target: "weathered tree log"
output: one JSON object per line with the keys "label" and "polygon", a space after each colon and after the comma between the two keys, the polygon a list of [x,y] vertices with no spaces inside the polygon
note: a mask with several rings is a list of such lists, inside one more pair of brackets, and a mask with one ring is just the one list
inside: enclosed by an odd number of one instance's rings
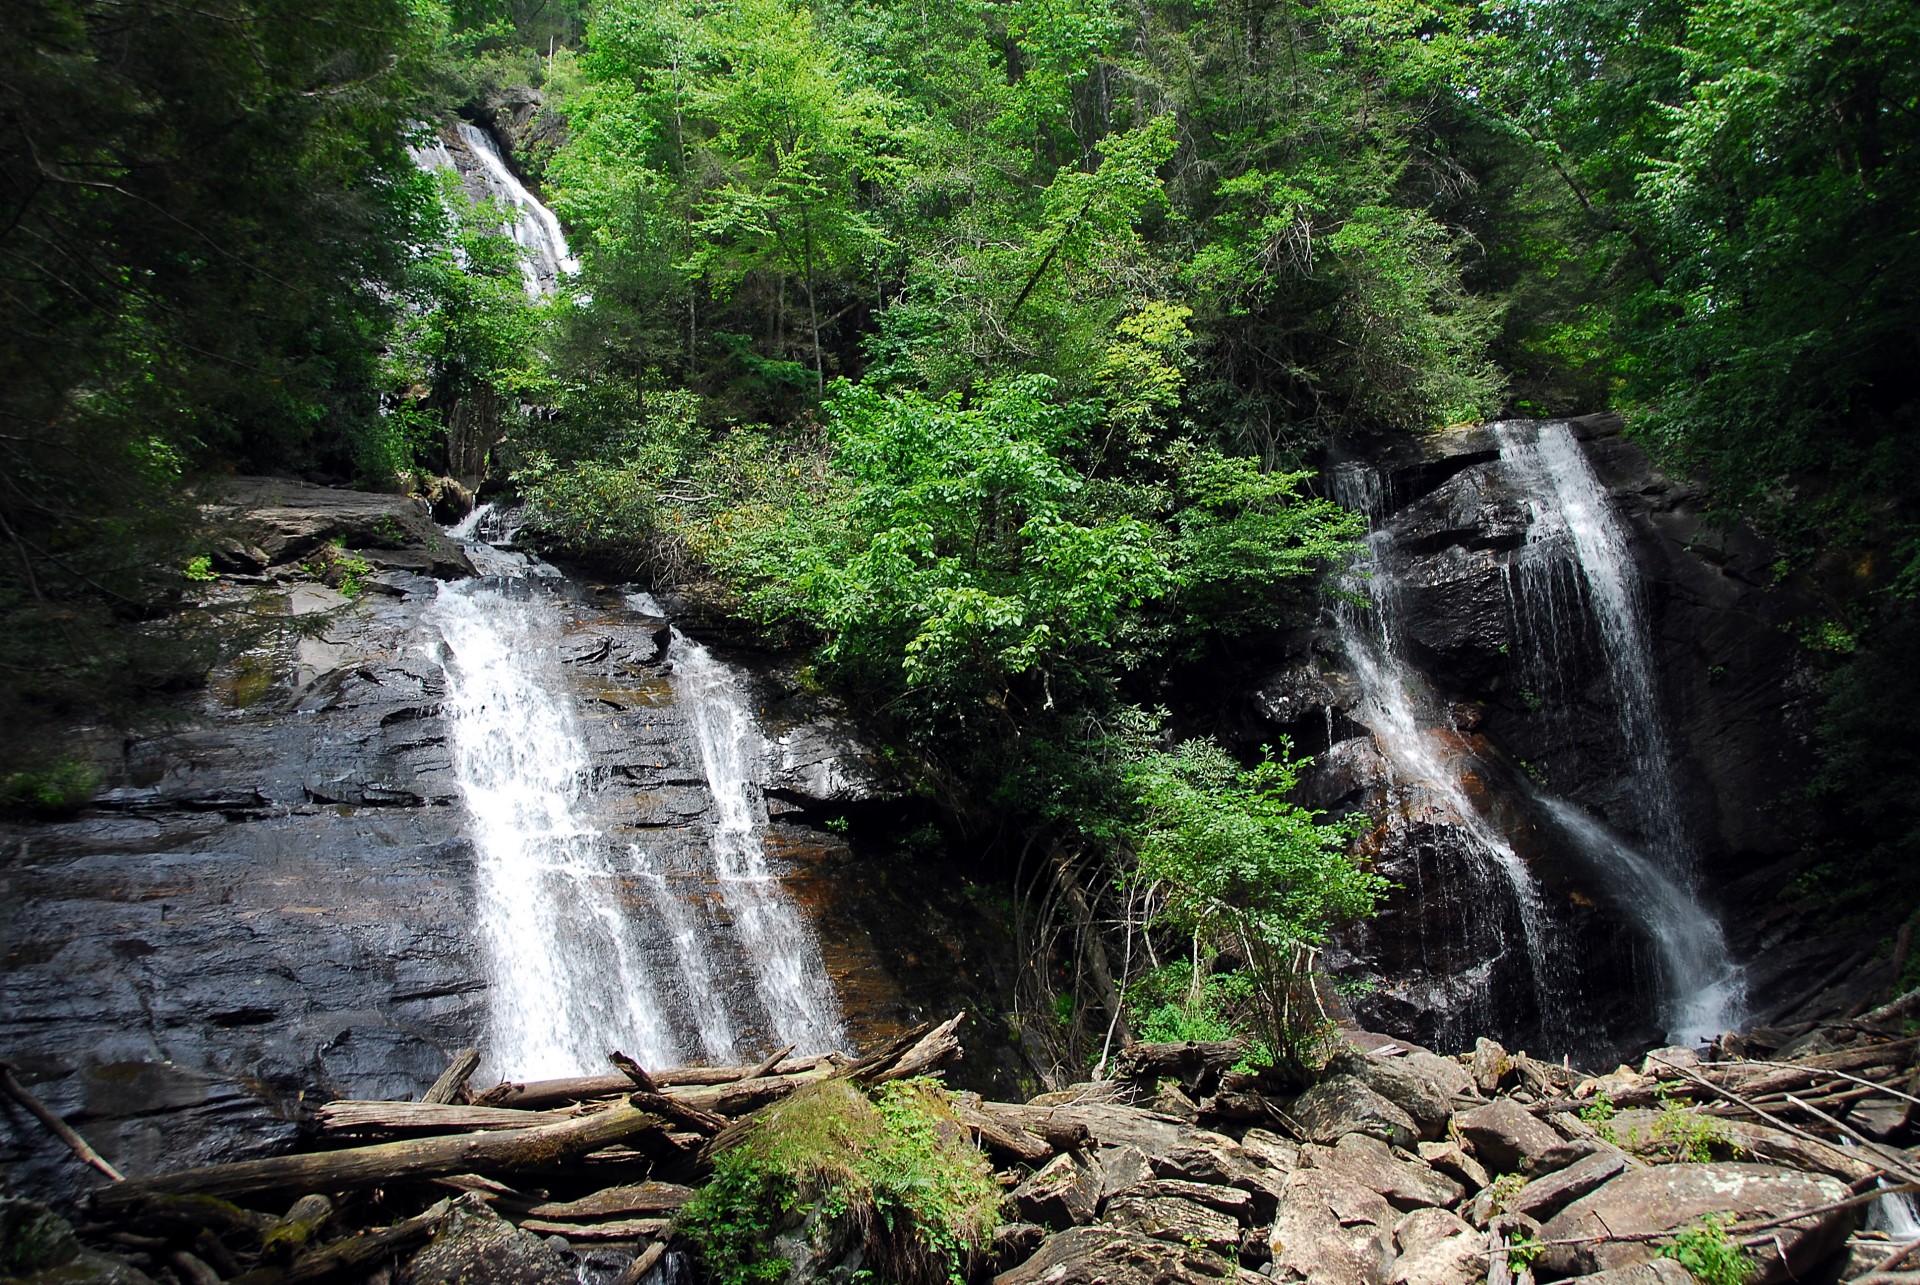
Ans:
{"label": "weathered tree log", "polygon": [[677,1210],[694,1196],[694,1188],[666,1182],[646,1182],[608,1188],[573,1201],[540,1203],[525,1210],[525,1216],[550,1219],[603,1218],[626,1214],[661,1213]]}
{"label": "weathered tree log", "polygon": [[417,1133],[442,1134],[471,1131],[523,1129],[580,1118],[580,1111],[532,1111],[464,1105],[350,1100],[340,1100],[322,1105],[313,1118],[324,1135],[352,1132]]}
{"label": "weathered tree log", "polygon": [[[474,1104],[529,1109],[569,1102],[585,1101],[627,1094],[633,1083],[622,1074],[523,1082],[502,1082],[476,1096]],[[804,1074],[830,1061],[830,1054],[785,1062],[772,1072],[757,1076],[751,1074],[759,1067],[690,1068],[649,1073],[656,1084],[678,1098],[687,1096],[682,1090],[729,1085],[750,1078]]]}
{"label": "weathered tree log", "polygon": [[465,1090],[467,1082],[478,1066],[480,1058],[477,1048],[466,1048],[456,1054],[449,1065],[421,1099],[422,1103],[447,1104],[456,1102]]}
{"label": "weathered tree log", "polygon": [[959,1051],[960,1043],[955,1032],[967,1015],[963,1011],[928,1031],[889,1064],[870,1069],[865,1074],[854,1077],[869,1084],[913,1077],[931,1072]]}
{"label": "weathered tree log", "polygon": [[403,1178],[428,1178],[472,1171],[509,1170],[553,1163],[650,1131],[664,1132],[667,1124],[659,1116],[624,1104],[599,1113],[537,1127],[390,1142],[332,1152],[277,1157],[199,1168],[131,1180],[95,1193],[96,1209],[125,1209],[151,1194],[197,1194],[227,1196],[273,1191],[332,1191],[391,1182]]}
{"label": "weathered tree log", "polygon": [[665,1230],[670,1223],[662,1219],[631,1219],[592,1223],[559,1222],[535,1218],[519,1219],[518,1226],[523,1230],[542,1235],[561,1235],[570,1240],[633,1240],[650,1238]]}
{"label": "weathered tree log", "polygon": [[222,1280],[218,1273],[204,1261],[189,1251],[179,1250],[169,1255],[169,1262],[187,1285],[222,1285]]}
{"label": "weathered tree log", "polygon": [[78,1134],[36,1096],[22,1086],[14,1076],[11,1065],[0,1061],[0,1089],[35,1117],[82,1161],[117,1183],[123,1181],[123,1176]]}
{"label": "weathered tree log", "polygon": [[614,1050],[609,1055],[609,1060],[621,1074],[633,1083],[641,1092],[658,1095],[661,1091],[661,1087],[643,1067],[634,1059],[618,1050]]}
{"label": "weathered tree log", "polygon": [[1005,1128],[1020,1129],[1043,1140],[1053,1151],[1072,1151],[1083,1147],[1088,1142],[1089,1132],[1085,1124],[1047,1107],[982,1101],[976,1109],[982,1115]]}
{"label": "weathered tree log", "polygon": [[1174,1078],[1189,1081],[1208,1075],[1222,1075],[1246,1056],[1246,1044],[1236,1040],[1194,1041],[1131,1044],[1116,1056],[1116,1078],[1156,1081],[1162,1078]]}
{"label": "weathered tree log", "polygon": [[974,1131],[981,1145],[998,1158],[1028,1165],[1038,1165],[1053,1154],[1053,1148],[1041,1138],[1025,1129],[973,1109],[961,1109],[960,1121]]}
{"label": "weathered tree log", "polygon": [[659,1262],[667,1251],[667,1244],[663,1241],[656,1241],[645,1249],[621,1274],[615,1281],[615,1285],[638,1285]]}

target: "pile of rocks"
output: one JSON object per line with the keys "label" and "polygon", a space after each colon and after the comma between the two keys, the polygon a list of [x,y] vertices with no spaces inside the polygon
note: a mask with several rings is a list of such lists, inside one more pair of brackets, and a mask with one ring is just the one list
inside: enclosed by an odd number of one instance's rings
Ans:
{"label": "pile of rocks", "polygon": [[[1707,1274],[1705,1285],[1851,1281],[1855,1285],[1920,1285],[1920,1271],[1899,1271],[1911,1242],[1861,1227],[1872,1205],[1920,1188],[1920,1160],[1909,1152],[1916,1039],[1855,1021],[1792,1062],[1709,1059],[1691,1049],[1656,1049],[1640,1065],[1593,1078],[1483,1041],[1459,1058],[1355,1031],[1305,1092],[1283,1093],[1238,1065],[1236,1044],[1133,1045],[1111,1078],[1013,1104],[954,1094],[954,1121],[998,1164],[1008,1215],[976,1275],[997,1285],[1272,1285],[1519,1285],[1532,1279],[1579,1278],[1594,1285],[1692,1285],[1689,1270],[1665,1251],[1683,1236],[1718,1244],[1734,1273]],[[0,1200],[0,1231],[52,1244],[64,1265],[33,1280],[175,1281],[182,1285],[334,1280],[419,1285],[510,1280],[521,1285],[668,1285],[680,1263],[675,1213],[764,1105],[824,1078],[868,1082],[937,1072],[957,1054],[956,1019],[895,1039],[861,1057],[771,1058],[756,1067],[649,1074],[618,1056],[619,1075],[468,1091],[471,1050],[418,1102],[330,1102],[307,1122],[318,1151],[119,1181],[96,1192],[79,1240],[43,1210]],[[796,1265],[787,1285],[846,1285],[833,1262]]]}
{"label": "pile of rocks", "polygon": [[1850,1116],[1897,1138],[1917,1100],[1883,1080],[1911,1080],[1915,1041],[1869,1035],[1845,1049],[1810,1056],[1784,1073],[1776,1064],[1705,1062],[1693,1049],[1656,1049],[1641,1065],[1594,1079],[1481,1041],[1473,1055],[1451,1059],[1411,1045],[1357,1034],[1313,1087],[1291,1099],[1259,1095],[1208,1046],[1135,1048],[1134,1062],[1152,1071],[1188,1062],[1184,1078],[1135,1075],[1128,1103],[1124,1086],[1090,1085],[1013,1109],[980,1104],[995,1121],[1057,1145],[1011,1193],[1020,1222],[1002,1229],[1002,1285],[1107,1285],[1180,1279],[1310,1282],[1314,1285],[1468,1285],[1517,1277],[1588,1278],[1596,1285],[1685,1285],[1689,1272],[1661,1250],[1680,1232],[1709,1226],[1746,1252],[1752,1285],[1889,1276],[1903,1245],[1858,1229],[1869,1205],[1920,1176],[1920,1160],[1829,1114],[1829,1138],[1803,1128],[1726,1084],[1788,1077],[1807,1097],[1787,1094],[1808,1109],[1835,1082],[1852,1101]]}

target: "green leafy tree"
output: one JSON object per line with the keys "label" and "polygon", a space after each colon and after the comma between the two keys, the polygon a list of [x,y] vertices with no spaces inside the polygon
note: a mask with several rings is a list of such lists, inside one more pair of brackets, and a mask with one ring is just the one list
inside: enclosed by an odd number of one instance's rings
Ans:
{"label": "green leafy tree", "polygon": [[1313,812],[1289,801],[1303,764],[1283,755],[1245,769],[1211,741],[1199,740],[1142,756],[1128,771],[1142,814],[1133,839],[1137,863],[1130,877],[1149,887],[1163,924],[1193,939],[1196,959],[1192,980],[1197,1000],[1204,976],[1196,965],[1203,946],[1240,959],[1248,983],[1244,1019],[1278,1067],[1297,1073],[1308,1069],[1330,1023],[1312,990],[1310,958],[1337,926],[1369,915],[1388,885],[1349,855],[1356,823],[1326,824]]}

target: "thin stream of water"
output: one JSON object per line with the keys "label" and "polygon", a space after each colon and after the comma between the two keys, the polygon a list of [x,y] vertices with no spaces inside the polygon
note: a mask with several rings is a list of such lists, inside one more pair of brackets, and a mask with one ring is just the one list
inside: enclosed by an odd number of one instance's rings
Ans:
{"label": "thin stream of water", "polygon": [[843,1048],[848,1040],[816,940],[767,863],[764,848],[767,814],[759,776],[766,753],[765,741],[737,682],[709,650],[674,630],[670,650],[681,695],[696,735],[715,809],[710,845],[719,890],[752,968],[756,987],[780,1041],[809,1051]]}

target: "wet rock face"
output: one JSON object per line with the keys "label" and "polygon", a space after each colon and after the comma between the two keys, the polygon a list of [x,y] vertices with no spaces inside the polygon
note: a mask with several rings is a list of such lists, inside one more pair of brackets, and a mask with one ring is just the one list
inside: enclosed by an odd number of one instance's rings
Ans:
{"label": "wet rock face", "polygon": [[[1525,600],[1527,575],[1539,575],[1526,480],[1503,459],[1498,431],[1482,426],[1421,438],[1374,442],[1355,452],[1378,467],[1383,518],[1392,543],[1400,645],[1448,712],[1432,738],[1438,757],[1459,766],[1467,792],[1524,859],[1553,906],[1592,1031],[1621,1045],[1658,1038],[1650,1023],[1656,980],[1639,935],[1609,899],[1605,879],[1580,862],[1528,796],[1540,784],[1631,836],[1641,820],[1629,750],[1622,742],[1607,681],[1613,658],[1592,622],[1577,611],[1544,622]],[[1583,450],[1627,526],[1645,595],[1664,714],[1679,770],[1678,803],[1713,905],[1768,896],[1750,876],[1800,844],[1799,823],[1780,802],[1807,774],[1813,703],[1786,625],[1799,605],[1771,582],[1769,549],[1749,535],[1714,535],[1692,490],[1659,473],[1612,419],[1573,422]],[[1339,941],[1329,962],[1368,991],[1353,1006],[1366,1024],[1448,1048],[1483,1030],[1538,1046],[1551,1040],[1551,1014],[1538,1012],[1520,923],[1457,834],[1457,817],[1418,790],[1395,789],[1389,766],[1356,714],[1360,693],[1329,619],[1315,636],[1291,639],[1264,671],[1249,677],[1250,701],[1215,718],[1249,749],[1283,735],[1318,760],[1302,791],[1310,803],[1334,813],[1363,809],[1378,822],[1361,847],[1397,888],[1380,916]],[[1790,984],[1773,980],[1806,966],[1802,951],[1759,962],[1752,981],[1757,1010]],[[1728,926],[1737,952],[1752,955],[1759,923],[1733,915]],[[1555,662],[1542,671],[1539,633],[1556,630]]]}
{"label": "wet rock face", "polygon": [[[402,570],[375,572],[355,599],[310,582],[260,588],[288,626],[224,667],[157,734],[101,748],[109,779],[93,807],[67,822],[0,827],[0,1058],[110,1160],[131,1175],[284,1150],[303,1106],[330,1097],[416,1099],[459,1048],[487,1043],[488,985],[476,932],[474,843],[449,744],[445,681],[424,616],[440,588],[433,578]],[[766,836],[769,859],[812,922],[854,1040],[866,1043],[925,1019],[992,1005],[1011,988],[1011,964],[982,901],[929,852],[802,823],[884,792],[848,764],[869,761],[841,726],[814,732],[798,706],[768,736],[782,748],[812,745],[783,780],[794,816],[775,820]],[[715,818],[698,748],[676,701],[666,621],[637,614],[620,592],[563,582],[523,590],[556,595],[565,624],[557,655],[594,768],[585,790],[595,826],[669,858],[705,844]],[[0,1161],[15,1189],[65,1200],[89,1186],[88,1173],[27,1116],[0,1105]],[[413,500],[344,494],[249,537],[279,565],[316,532],[337,530],[343,512],[392,516]],[[1007,1082],[1013,1071],[986,1058],[971,1070],[983,1085]],[[625,889],[635,915],[651,915],[652,886]],[[428,554],[423,535],[391,555]]]}

